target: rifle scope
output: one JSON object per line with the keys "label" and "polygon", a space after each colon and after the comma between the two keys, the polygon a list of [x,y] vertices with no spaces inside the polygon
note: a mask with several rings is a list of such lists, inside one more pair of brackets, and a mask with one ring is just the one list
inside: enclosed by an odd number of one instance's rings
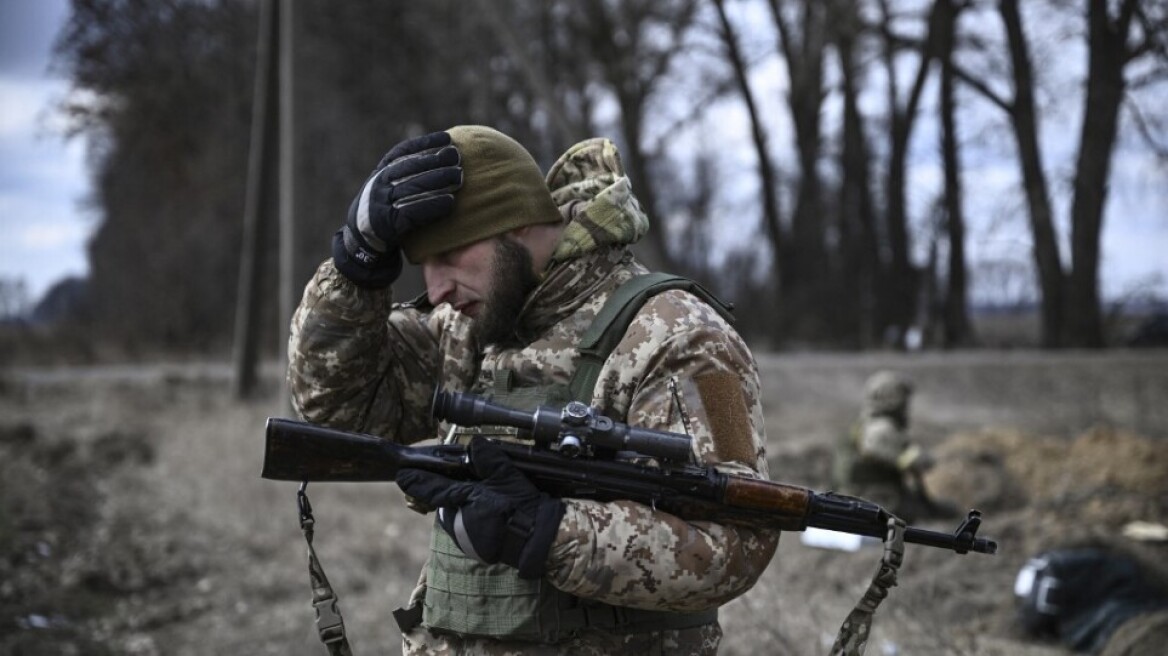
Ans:
{"label": "rifle scope", "polygon": [[577,455],[585,445],[622,451],[631,451],[654,458],[671,461],[689,461],[693,458],[690,436],[670,432],[633,427],[598,414],[594,409],[583,403],[574,401],[560,407],[541,405],[533,411],[517,410],[493,403],[478,395],[436,390],[430,411],[435,418],[463,426],[507,426],[527,431],[536,443],[545,445],[558,444],[561,452],[569,456]]}

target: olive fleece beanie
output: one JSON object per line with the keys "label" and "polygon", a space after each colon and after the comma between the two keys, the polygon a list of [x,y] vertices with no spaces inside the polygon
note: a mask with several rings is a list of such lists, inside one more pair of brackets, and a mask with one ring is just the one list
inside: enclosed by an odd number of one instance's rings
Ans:
{"label": "olive fleece beanie", "polygon": [[429,256],[464,246],[528,225],[559,222],[563,220],[538,165],[528,151],[515,140],[492,128],[481,126],[457,126],[447,130],[460,153],[464,179],[461,188],[454,192],[455,206],[451,215],[408,234],[403,241],[403,251],[411,264],[418,264]]}

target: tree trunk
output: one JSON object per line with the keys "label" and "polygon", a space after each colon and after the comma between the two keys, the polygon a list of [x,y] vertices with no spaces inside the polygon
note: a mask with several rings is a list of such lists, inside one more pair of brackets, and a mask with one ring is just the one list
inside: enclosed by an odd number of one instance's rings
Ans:
{"label": "tree trunk", "polygon": [[890,121],[890,150],[886,183],[887,200],[885,218],[890,259],[888,285],[882,295],[886,328],[891,328],[895,346],[902,346],[905,333],[913,318],[915,300],[917,296],[917,274],[911,262],[911,239],[908,228],[908,215],[906,191],[909,148],[923,90],[933,56],[933,41],[939,9],[935,2],[930,13],[927,38],[921,49],[917,70],[907,97],[902,103],[895,83],[897,67],[894,54],[897,47],[892,38],[891,18],[886,3],[883,3],[886,41],[884,52],[884,59],[889,79],[888,89]]}
{"label": "tree trunk", "polygon": [[646,155],[642,149],[644,114],[643,99],[627,96],[619,98],[621,132],[625,142],[622,157],[627,166],[627,172],[633,184],[633,191],[651,220],[651,227],[644,240],[638,244],[639,250],[638,255],[649,268],[677,272],[677,266],[669,251],[664,216],[659,210],[656,188],[653,182]]}
{"label": "tree trunk", "polygon": [[491,6],[487,0],[474,0],[479,15],[483,17],[497,40],[510,56],[511,60],[518,68],[534,96],[542,102],[551,127],[556,133],[557,141],[566,148],[586,137],[568,120],[569,115],[557,96],[553,85],[526,50],[514,30],[514,21],[510,20],[496,7]]}
{"label": "tree trunk", "polygon": [[1017,145],[1033,238],[1033,253],[1041,294],[1042,344],[1049,349],[1064,346],[1064,294],[1065,276],[1058,247],[1038,136],[1037,119],[1034,96],[1034,84],[1028,46],[1023,29],[1017,0],[1001,0],[999,11],[1006,29],[1010,52],[1014,89],[1014,101],[1009,107]]}
{"label": "tree trunk", "polygon": [[859,90],[862,86],[860,66],[854,43],[859,34],[860,23],[855,0],[837,0],[831,4],[834,38],[841,68],[843,99],[843,140],[840,161],[842,173],[839,210],[841,231],[840,278],[849,289],[845,297],[845,310],[854,316],[853,330],[858,347],[869,348],[879,337],[874,314],[881,282],[882,270],[869,168],[871,157],[865,134],[864,119],[859,109]]}
{"label": "tree trunk", "polygon": [[803,317],[803,325],[794,328],[805,334],[822,334],[826,319],[822,299],[826,291],[823,287],[827,278],[826,225],[822,204],[820,179],[818,169],[822,147],[821,123],[822,105],[825,94],[823,87],[823,55],[826,43],[824,4],[818,0],[803,0],[799,4],[801,12],[801,33],[796,34],[783,13],[780,0],[769,0],[772,17],[780,34],[780,42],[790,81],[788,104],[793,122],[799,167],[799,182],[791,223],[791,238],[787,241],[783,260],[786,267],[783,273],[787,298],[792,306],[789,315]]}
{"label": "tree trunk", "polygon": [[[643,135],[648,101],[659,82],[668,71],[671,60],[679,51],[673,47],[654,49],[659,43],[646,37],[644,33],[652,28],[652,5],[631,2],[611,3],[600,0],[591,0],[581,5],[586,31],[583,45],[596,60],[606,83],[616,98],[620,111],[619,124],[624,141],[622,154],[637,197],[654,224],[637,252],[649,267],[686,274],[679,268],[681,260],[672,257],[669,249],[666,228],[650,166],[651,154],[646,152]],[[697,6],[695,1],[680,3],[667,26],[676,41],[692,21]]]}
{"label": "tree trunk", "polygon": [[940,117],[942,126],[941,145],[944,174],[944,201],[947,239],[949,247],[946,288],[944,298],[942,341],[945,347],[949,348],[967,345],[971,340],[971,326],[968,315],[967,270],[965,251],[965,222],[962,199],[960,148],[956,123],[955,77],[952,64],[955,43],[956,25],[961,9],[954,0],[940,0],[942,15],[938,22],[939,32],[936,39],[937,55],[942,66],[940,88]]}
{"label": "tree trunk", "polygon": [[1084,117],[1074,183],[1074,194],[1071,211],[1071,268],[1067,312],[1070,317],[1068,341],[1071,346],[1098,348],[1103,346],[1103,331],[1098,284],[1100,241],[1111,161],[1118,128],[1119,111],[1125,92],[1124,68],[1128,60],[1127,40],[1132,15],[1138,0],[1127,0],[1121,4],[1119,16],[1113,22],[1104,1],[1089,1],[1088,17],[1089,64]]}
{"label": "tree trunk", "polygon": [[786,241],[783,231],[777,195],[778,180],[770,159],[765,131],[753,92],[749,83],[747,65],[738,45],[737,37],[725,11],[724,0],[714,0],[721,30],[720,35],[726,49],[726,55],[734,74],[735,80],[747,109],[750,120],[752,138],[756,153],[763,206],[763,220],[773,256],[774,307],[780,320],[774,321],[773,344],[781,344],[783,336],[784,290],[782,271],[783,251]]}

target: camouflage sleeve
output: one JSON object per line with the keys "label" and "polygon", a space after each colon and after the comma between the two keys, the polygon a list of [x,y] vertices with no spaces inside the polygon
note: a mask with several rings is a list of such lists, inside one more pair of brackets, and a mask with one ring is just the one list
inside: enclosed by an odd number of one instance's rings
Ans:
{"label": "camouflage sleeve", "polygon": [[442,341],[449,338],[449,314],[440,311],[424,314],[413,308],[393,304],[390,290],[368,290],[355,286],[336,271],[331,258],[319,266],[292,318],[289,348],[288,382],[294,407],[304,420],[329,426],[387,436],[396,441],[408,443],[435,436],[436,428],[427,411],[435,382],[443,379]]}
{"label": "camouflage sleeve", "polygon": [[[757,369],[747,347],[735,331],[703,303],[683,292],[666,292],[647,303],[605,366],[594,402],[613,416],[627,415],[630,424],[691,434],[698,460],[730,473],[766,478],[765,440]],[[637,503],[570,500],[549,560],[549,580],[557,587],[575,595],[638,608],[692,612],[720,606],[751,588],[773,557],[779,533],[703,521],[690,522]]]}

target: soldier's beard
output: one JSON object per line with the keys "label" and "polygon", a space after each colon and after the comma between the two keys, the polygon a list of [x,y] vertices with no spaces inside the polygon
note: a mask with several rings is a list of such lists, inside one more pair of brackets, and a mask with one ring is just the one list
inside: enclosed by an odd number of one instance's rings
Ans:
{"label": "soldier's beard", "polygon": [[492,265],[490,290],[481,313],[473,322],[472,333],[481,348],[491,344],[504,346],[520,343],[516,333],[517,320],[529,294],[538,286],[539,281],[534,271],[531,254],[524,245],[505,236],[496,239],[494,259]]}

